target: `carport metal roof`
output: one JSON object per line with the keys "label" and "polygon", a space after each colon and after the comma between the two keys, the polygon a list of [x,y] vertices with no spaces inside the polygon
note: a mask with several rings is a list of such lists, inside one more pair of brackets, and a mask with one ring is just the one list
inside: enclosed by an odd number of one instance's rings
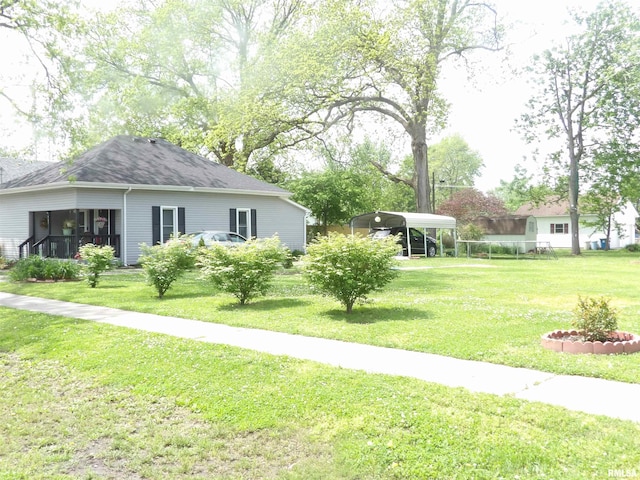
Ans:
{"label": "carport metal roof", "polygon": [[456,229],[456,219],[452,217],[432,214],[404,212],[394,212],[378,211],[352,217],[350,221],[351,229],[355,228],[394,227],[402,226],[418,228]]}

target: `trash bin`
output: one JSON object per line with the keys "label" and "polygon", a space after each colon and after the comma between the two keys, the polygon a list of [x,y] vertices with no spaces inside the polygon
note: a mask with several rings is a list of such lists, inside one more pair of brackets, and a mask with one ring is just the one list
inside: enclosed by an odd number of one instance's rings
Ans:
{"label": "trash bin", "polygon": [[585,250],[590,250],[591,248],[591,242],[587,241],[586,243],[585,241]]}
{"label": "trash bin", "polygon": [[606,247],[606,238],[601,238],[600,241],[600,248],[604,250]]}
{"label": "trash bin", "polygon": [[593,250],[597,250],[598,248],[598,242],[596,241],[591,241],[591,249]]}

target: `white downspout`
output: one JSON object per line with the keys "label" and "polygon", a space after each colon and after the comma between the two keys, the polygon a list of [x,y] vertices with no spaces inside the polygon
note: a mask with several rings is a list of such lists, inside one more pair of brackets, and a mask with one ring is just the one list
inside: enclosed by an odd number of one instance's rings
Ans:
{"label": "white downspout", "polygon": [[121,248],[123,264],[125,266],[127,266],[127,220],[127,195],[132,191],[132,187],[130,186],[123,196],[123,202],[122,225],[122,237]]}

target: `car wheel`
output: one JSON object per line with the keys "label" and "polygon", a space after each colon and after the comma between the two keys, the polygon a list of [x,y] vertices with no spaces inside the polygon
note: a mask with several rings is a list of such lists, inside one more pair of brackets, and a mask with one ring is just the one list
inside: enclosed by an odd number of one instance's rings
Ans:
{"label": "car wheel", "polygon": [[435,257],[437,252],[436,251],[436,247],[432,245],[429,245],[428,248],[428,256],[431,257]]}

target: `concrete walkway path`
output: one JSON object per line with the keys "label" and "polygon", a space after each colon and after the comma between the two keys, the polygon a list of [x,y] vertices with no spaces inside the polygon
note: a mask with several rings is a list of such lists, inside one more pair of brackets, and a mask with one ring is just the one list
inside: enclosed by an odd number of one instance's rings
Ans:
{"label": "concrete walkway path", "polygon": [[452,387],[463,387],[473,392],[481,392],[547,403],[578,411],[640,422],[640,385],[592,378],[561,375],[482,362],[456,359],[437,355],[269,331],[234,327],[213,323],[127,311],[110,308],[23,296],[0,292],[0,305],[8,307],[93,321],[200,341],[234,346],[276,355],[282,355],[365,372],[411,377]]}

